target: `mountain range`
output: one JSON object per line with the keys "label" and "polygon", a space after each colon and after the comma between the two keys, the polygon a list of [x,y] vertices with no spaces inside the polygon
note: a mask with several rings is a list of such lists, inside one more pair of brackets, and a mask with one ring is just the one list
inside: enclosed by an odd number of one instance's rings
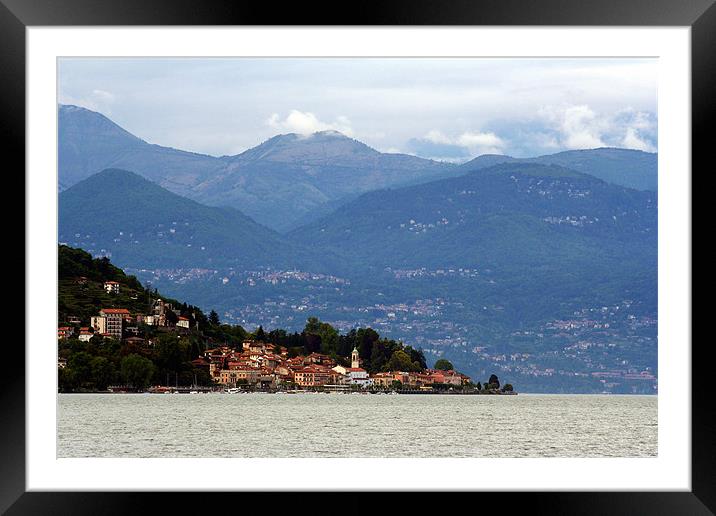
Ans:
{"label": "mountain range", "polygon": [[346,196],[416,180],[422,177],[432,177],[453,166],[403,154],[385,154],[334,131],[326,131],[307,136],[292,134],[278,135],[255,147],[235,156],[213,157],[150,144],[132,135],[101,114],[77,106],[59,105],[59,181],[61,190],[107,168],[118,168],[135,172],[173,192],[211,206],[227,206],[239,209],[260,223],[277,230],[288,229],[312,211]]}
{"label": "mountain range", "polygon": [[63,190],[109,167],[132,171],[177,194],[211,206],[225,206],[237,209],[264,225],[282,233],[318,219],[365,192],[381,189],[428,182],[454,176],[503,162],[522,161],[559,165],[592,175],[613,183],[639,189],[656,189],[657,166],[655,154],[623,149],[599,149],[567,152],[521,160],[507,156],[481,156],[460,166],[430,160],[404,154],[383,153],[334,131],[325,131],[306,136],[291,134],[278,135],[238,155],[217,157],[151,144],[131,134],[100,113],[72,105],[60,105],[58,113],[59,189]]}

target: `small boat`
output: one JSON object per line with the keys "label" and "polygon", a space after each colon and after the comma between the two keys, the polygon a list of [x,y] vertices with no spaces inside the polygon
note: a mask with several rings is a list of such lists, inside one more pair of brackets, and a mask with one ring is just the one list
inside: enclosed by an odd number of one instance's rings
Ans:
{"label": "small boat", "polygon": [[226,392],[230,394],[236,394],[240,392],[241,391],[237,388],[228,388]]}

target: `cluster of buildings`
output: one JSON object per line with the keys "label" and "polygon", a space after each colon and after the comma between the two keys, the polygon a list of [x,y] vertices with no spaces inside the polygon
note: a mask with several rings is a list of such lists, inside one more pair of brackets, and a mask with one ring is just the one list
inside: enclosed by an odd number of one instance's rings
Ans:
{"label": "cluster of buildings", "polygon": [[[102,308],[97,315],[91,317],[89,326],[85,327],[65,326],[58,327],[58,339],[64,339],[76,337],[83,341],[88,341],[95,335],[116,339],[129,338],[138,338],[139,332],[139,324],[145,324],[150,326],[170,328],[188,331],[190,327],[190,319],[182,315],[180,311],[172,307],[171,303],[166,303],[161,298],[153,302],[148,314],[132,314],[126,308]],[[81,319],[71,316],[66,319],[68,323],[79,323]],[[105,282],[105,289],[114,288],[113,284],[119,288],[117,282]]]}
{"label": "cluster of buildings", "polygon": [[371,375],[362,367],[357,349],[352,350],[350,367],[338,364],[328,355],[317,353],[289,358],[286,349],[269,343],[245,341],[240,352],[224,346],[208,350],[200,357],[193,361],[194,367],[206,369],[215,383],[231,388],[239,386],[250,386],[264,388],[271,388],[281,385],[292,385],[299,388],[321,388],[339,390],[348,390],[354,388],[376,388],[393,387],[396,380],[406,388],[429,389],[434,384],[443,384],[460,386],[471,382],[468,376],[452,371],[426,370],[422,372],[382,372]]}

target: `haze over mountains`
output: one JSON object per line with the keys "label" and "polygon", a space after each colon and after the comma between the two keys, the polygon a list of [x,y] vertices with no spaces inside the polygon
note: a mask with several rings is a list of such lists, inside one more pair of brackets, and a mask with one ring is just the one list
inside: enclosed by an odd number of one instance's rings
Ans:
{"label": "haze over mountains", "polygon": [[[516,159],[508,156],[482,156],[460,166],[437,162],[409,155],[381,153],[360,142],[333,131],[326,131],[307,136],[292,134],[278,135],[255,147],[235,156],[216,157],[150,144],[126,131],[103,115],[77,106],[59,105],[59,188],[65,189],[90,176],[107,168],[117,168],[132,171],[175,193],[211,206],[228,206],[238,209],[258,222],[278,231],[286,231],[317,219],[362,193],[378,189],[425,182],[463,174],[471,170]],[[656,189],[656,155],[624,149],[596,149],[584,151],[573,151],[524,160],[529,162],[558,164],[621,185],[641,189]]]}
{"label": "haze over mountains", "polygon": [[60,151],[59,174],[61,188],[66,188],[106,168],[119,168],[135,172],[175,193],[214,206],[229,206],[239,209],[259,222],[279,231],[292,227],[297,220],[328,203],[366,191],[404,183],[424,177],[431,177],[452,166],[412,156],[397,154],[384,154],[336,132],[328,131],[305,137],[294,134],[278,135],[256,147],[236,156],[213,157],[150,144],[132,135],[102,115],[79,107],[60,105],[59,110],[59,133]]}
{"label": "haze over mountains", "polygon": [[[484,155],[457,167],[405,155],[384,154],[336,132],[323,132],[308,137],[281,134],[239,155],[218,158],[147,144],[97,113],[70,106],[60,106],[59,241],[95,254],[109,254],[114,262],[171,295],[219,313],[227,322],[301,329],[308,315],[320,317],[342,329],[364,324],[425,349],[428,357],[446,356],[470,373],[504,364],[507,356],[520,363],[505,370],[529,389],[593,392],[603,387],[590,374],[608,367],[656,368],[657,255],[656,155],[621,149],[574,151],[527,159]],[[629,385],[630,392],[652,392],[650,386]]]}

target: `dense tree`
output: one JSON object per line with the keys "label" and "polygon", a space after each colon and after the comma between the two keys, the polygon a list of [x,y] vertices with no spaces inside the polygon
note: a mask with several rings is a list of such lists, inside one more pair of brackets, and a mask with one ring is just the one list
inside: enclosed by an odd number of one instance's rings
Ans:
{"label": "dense tree", "polygon": [[155,365],[148,359],[136,354],[132,354],[123,358],[121,362],[121,375],[124,382],[138,389],[142,389],[148,386],[155,371]]}
{"label": "dense tree", "polygon": [[392,355],[386,366],[386,370],[393,371],[418,371],[419,367],[416,363],[411,361],[409,355],[405,351],[401,350],[396,350]]}
{"label": "dense tree", "polygon": [[[339,336],[337,330],[327,323],[321,322],[318,318],[312,317],[308,319],[303,332],[307,339],[311,336],[317,336],[321,339],[317,350],[312,348],[312,351],[319,351],[325,354],[336,354],[338,351]],[[311,347],[315,349],[315,338],[312,342]]]}
{"label": "dense tree", "polygon": [[453,370],[454,368],[452,363],[446,359],[438,359],[435,364],[434,369],[447,371],[448,370]]}
{"label": "dense tree", "polygon": [[491,389],[499,389],[500,385],[500,383],[498,377],[494,374],[492,374],[489,378],[488,382]]}
{"label": "dense tree", "polygon": [[252,335],[250,336],[252,340],[255,340],[261,342],[266,342],[267,337],[266,333],[261,325],[260,325]]}
{"label": "dense tree", "polygon": [[[404,346],[404,350],[409,354],[413,362],[417,362],[420,369],[427,369],[427,362],[424,355],[422,350],[417,350],[409,346]],[[402,345],[402,343],[399,344]]]}
{"label": "dense tree", "polygon": [[92,382],[92,355],[84,351],[80,351],[71,355],[68,361],[67,366],[71,372],[74,384],[78,387],[83,387]]}
{"label": "dense tree", "polygon": [[369,372],[373,373],[381,370],[387,360],[388,351],[386,345],[385,341],[377,341],[374,345],[372,349],[370,362],[367,368]]}
{"label": "dense tree", "polygon": [[213,326],[219,326],[220,324],[220,320],[218,315],[216,311],[215,310],[211,310],[209,315],[208,322]]}
{"label": "dense tree", "polygon": [[165,317],[170,326],[175,326],[178,321],[178,317],[174,311],[172,310],[168,310],[166,311],[165,312]]}
{"label": "dense tree", "polygon": [[104,357],[98,356],[91,359],[90,366],[94,385],[97,390],[106,390],[108,386],[115,381],[116,375],[115,367],[111,361]]}
{"label": "dense tree", "polygon": [[286,346],[286,343],[288,339],[288,335],[286,331],[282,329],[275,329],[268,332],[267,337],[268,342],[275,343],[273,344]]}

